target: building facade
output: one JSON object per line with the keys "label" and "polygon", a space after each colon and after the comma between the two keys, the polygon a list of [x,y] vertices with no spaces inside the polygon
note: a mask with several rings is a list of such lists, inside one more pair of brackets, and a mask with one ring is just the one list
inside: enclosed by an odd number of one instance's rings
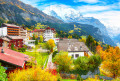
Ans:
{"label": "building facade", "polygon": [[1,30],[0,36],[8,36],[6,35],[11,36],[27,36],[27,30],[26,30],[22,27],[12,24],[9,24],[3,23],[1,27],[0,28],[0,32]]}
{"label": "building facade", "polygon": [[2,46],[6,48],[11,48],[12,43],[16,49],[18,48],[22,48],[23,46],[23,38],[19,36],[6,36],[4,37],[0,37],[0,47],[2,47]]}
{"label": "building facade", "polygon": [[45,30],[46,29],[36,29],[32,31],[33,33],[39,37],[42,35],[43,37],[43,34]]}

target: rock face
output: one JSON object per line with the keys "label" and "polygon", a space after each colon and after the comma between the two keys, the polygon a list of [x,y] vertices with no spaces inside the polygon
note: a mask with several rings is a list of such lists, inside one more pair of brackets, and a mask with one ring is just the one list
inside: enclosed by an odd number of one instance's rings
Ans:
{"label": "rock face", "polygon": [[[72,13],[66,14],[63,16],[58,16],[56,12],[53,10],[51,10],[48,14],[60,19],[64,20],[64,22],[71,23],[69,22],[74,22],[78,23],[91,25],[95,27],[100,29],[101,33],[98,34],[101,34],[103,38],[102,42],[106,43],[107,44],[111,44],[109,45],[115,46],[116,45],[113,41],[109,36],[106,28],[104,25],[105,24],[102,24],[99,20],[92,17],[82,17],[84,16],[80,13],[77,13],[73,11],[70,12]],[[53,12],[54,12],[54,14],[50,14]]]}
{"label": "rock face", "polygon": [[22,2],[18,0],[0,0],[0,18],[1,18],[15,22],[21,24],[33,25],[38,22],[46,22],[57,23],[55,22],[59,23],[62,23],[62,21],[52,16],[50,16],[44,13],[36,8],[33,7]]}

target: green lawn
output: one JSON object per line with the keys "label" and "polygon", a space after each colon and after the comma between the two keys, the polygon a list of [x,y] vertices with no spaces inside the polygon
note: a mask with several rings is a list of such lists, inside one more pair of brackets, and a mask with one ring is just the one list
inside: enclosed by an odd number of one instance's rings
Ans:
{"label": "green lawn", "polygon": [[48,57],[49,54],[47,53],[35,52],[30,52],[26,51],[28,52],[21,52],[25,54],[36,58],[37,62],[38,65],[43,66],[45,62]]}
{"label": "green lawn", "polygon": [[62,79],[62,81],[76,81],[78,80],[70,79]]}

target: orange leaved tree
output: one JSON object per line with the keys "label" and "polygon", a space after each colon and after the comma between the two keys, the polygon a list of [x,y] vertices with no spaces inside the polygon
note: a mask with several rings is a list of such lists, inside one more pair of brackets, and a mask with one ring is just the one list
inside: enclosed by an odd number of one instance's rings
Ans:
{"label": "orange leaved tree", "polygon": [[100,55],[103,60],[102,64],[101,65],[101,69],[104,70],[104,73],[109,76],[115,78],[119,76],[120,74],[120,51],[119,47],[112,48],[114,47],[109,47],[108,49],[104,51],[102,50],[100,53]]}

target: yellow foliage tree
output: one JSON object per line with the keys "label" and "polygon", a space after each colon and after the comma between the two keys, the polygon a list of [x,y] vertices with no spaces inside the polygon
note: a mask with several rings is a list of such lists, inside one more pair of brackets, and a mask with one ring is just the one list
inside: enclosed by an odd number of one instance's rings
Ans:
{"label": "yellow foliage tree", "polygon": [[53,51],[54,46],[55,48],[55,43],[53,39],[49,39],[47,42],[48,46],[49,44],[50,50],[52,53]]}
{"label": "yellow foliage tree", "polygon": [[120,51],[119,47],[114,47],[116,48],[110,47],[108,49],[104,51],[102,50],[100,51],[100,55],[103,60],[101,67],[101,68],[104,72],[104,74],[106,74],[108,76],[115,78],[119,76],[120,74]]}
{"label": "yellow foliage tree", "polygon": [[12,81],[57,81],[57,76],[50,74],[52,73],[46,72],[46,71],[41,69],[40,67],[35,67],[37,68],[33,68],[21,70],[17,70],[14,72],[9,74],[9,79],[7,80]]}
{"label": "yellow foliage tree", "polygon": [[54,58],[54,63],[58,65],[59,65],[59,71],[64,71],[68,72],[70,70],[72,63],[73,65],[73,61],[71,57],[72,56],[68,56],[68,52],[60,51],[59,54],[57,54]]}
{"label": "yellow foliage tree", "polygon": [[69,34],[68,39],[72,39],[72,35],[70,35]]}

